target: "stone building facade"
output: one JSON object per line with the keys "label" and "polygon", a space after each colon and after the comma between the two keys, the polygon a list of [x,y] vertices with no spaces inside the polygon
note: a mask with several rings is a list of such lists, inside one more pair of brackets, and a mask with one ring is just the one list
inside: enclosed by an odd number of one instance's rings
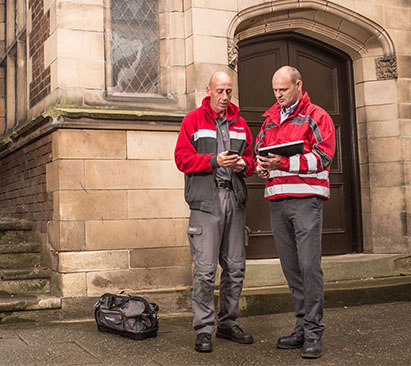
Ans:
{"label": "stone building facade", "polygon": [[238,78],[238,61],[241,42],[262,35],[298,34],[319,41],[344,53],[352,64],[354,141],[357,160],[359,193],[360,249],[367,253],[408,253],[411,249],[411,24],[411,3],[407,0],[277,0],[273,1],[255,0],[0,0],[0,216],[26,219],[33,222],[43,239],[42,249],[43,263],[53,270],[53,292],[67,299],[93,298],[107,291],[127,290],[134,293],[149,293],[169,312],[179,312],[190,308],[191,260],[186,233],[188,210],[183,198],[183,175],[174,167],[173,152],[181,120],[188,111],[200,105],[211,73],[220,69],[230,74],[234,82],[234,102],[241,105]]}

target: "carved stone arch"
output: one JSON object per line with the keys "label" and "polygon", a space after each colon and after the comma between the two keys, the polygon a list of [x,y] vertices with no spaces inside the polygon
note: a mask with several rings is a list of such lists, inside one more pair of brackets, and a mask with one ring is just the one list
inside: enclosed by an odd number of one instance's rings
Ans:
{"label": "carved stone arch", "polygon": [[326,0],[300,0],[292,3],[288,0],[278,0],[280,1],[263,3],[240,11],[232,20],[228,28],[227,41],[229,66],[235,70],[237,66],[238,54],[237,43],[241,40],[266,33],[271,33],[287,31],[292,31],[303,34],[322,41],[346,52],[353,60],[364,57],[371,52],[375,57],[376,76],[380,80],[397,78],[397,67],[394,43],[384,28],[371,20],[351,10]]}

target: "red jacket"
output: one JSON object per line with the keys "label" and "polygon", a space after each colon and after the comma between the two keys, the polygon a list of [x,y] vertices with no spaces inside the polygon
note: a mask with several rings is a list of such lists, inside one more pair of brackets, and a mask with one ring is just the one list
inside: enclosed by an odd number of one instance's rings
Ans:
{"label": "red jacket", "polygon": [[[185,198],[191,209],[200,209],[206,211],[212,211],[213,198],[217,191],[215,184],[215,175],[217,167],[217,144],[215,119],[219,117],[212,109],[209,104],[210,97],[203,98],[202,106],[188,113],[183,119],[175,150],[175,161],[179,170],[185,173]],[[254,166],[252,154],[252,136],[250,130],[245,121],[240,115],[240,109],[230,102],[225,115],[229,122],[230,148],[239,152],[246,163],[246,169],[241,173],[233,174],[232,182],[238,205],[243,206],[248,198],[243,177],[252,175],[254,171]]]}
{"label": "red jacket", "polygon": [[335,131],[333,121],[326,111],[311,102],[307,92],[303,92],[300,102],[295,111],[280,124],[280,116],[281,106],[277,103],[264,113],[262,117],[267,117],[256,140],[256,153],[262,147],[300,140],[304,140],[304,154],[300,154],[289,157],[282,156],[279,169],[271,171],[267,180],[264,197],[269,200],[287,197],[319,196],[328,199],[330,194],[329,183],[329,173],[335,149]]}

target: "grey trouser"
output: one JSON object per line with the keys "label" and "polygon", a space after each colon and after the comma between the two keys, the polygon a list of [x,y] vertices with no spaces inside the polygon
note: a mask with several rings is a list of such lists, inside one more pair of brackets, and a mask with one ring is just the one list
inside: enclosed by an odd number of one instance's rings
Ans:
{"label": "grey trouser", "polygon": [[219,189],[214,206],[213,212],[209,213],[198,210],[192,210],[189,221],[188,234],[194,266],[192,302],[193,318],[193,326],[197,333],[212,333],[215,327],[214,290],[218,262],[222,268],[220,284],[220,310],[218,314],[218,325],[222,328],[229,328],[237,324],[236,320],[239,314],[239,299],[245,273],[245,244],[244,209],[236,207],[233,190]]}
{"label": "grey trouser", "polygon": [[323,199],[315,196],[303,198],[290,198],[270,201],[271,226],[284,274],[287,280],[294,303],[296,319],[295,333],[304,334],[305,339],[320,339],[325,326],[321,322],[323,316],[324,288],[323,273],[321,267],[321,244]]}

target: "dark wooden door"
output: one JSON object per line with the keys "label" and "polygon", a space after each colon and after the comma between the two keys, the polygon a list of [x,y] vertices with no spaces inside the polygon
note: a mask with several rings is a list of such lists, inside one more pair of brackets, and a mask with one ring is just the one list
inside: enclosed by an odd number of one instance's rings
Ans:
{"label": "dark wooden door", "polygon": [[[352,87],[350,69],[351,65],[347,57],[337,51],[316,43],[310,39],[293,34],[285,35],[267,35],[243,41],[239,43],[239,63],[238,67],[240,107],[252,131],[255,140],[264,119],[260,116],[275,102],[271,82],[274,71],[283,65],[289,64],[298,68],[303,76],[303,89],[307,90],[313,103],[320,105],[331,115],[335,125],[337,142],[335,155],[330,174],[331,197],[324,206],[323,243],[323,254],[339,254],[352,252],[360,249],[358,230],[358,202],[356,189],[358,182],[355,153],[355,133],[353,129],[351,93]],[[256,176],[246,180],[250,196],[247,208],[247,225],[252,229],[250,241],[247,251],[247,258],[269,258],[278,256],[271,233],[268,202],[264,200],[264,181]]]}

